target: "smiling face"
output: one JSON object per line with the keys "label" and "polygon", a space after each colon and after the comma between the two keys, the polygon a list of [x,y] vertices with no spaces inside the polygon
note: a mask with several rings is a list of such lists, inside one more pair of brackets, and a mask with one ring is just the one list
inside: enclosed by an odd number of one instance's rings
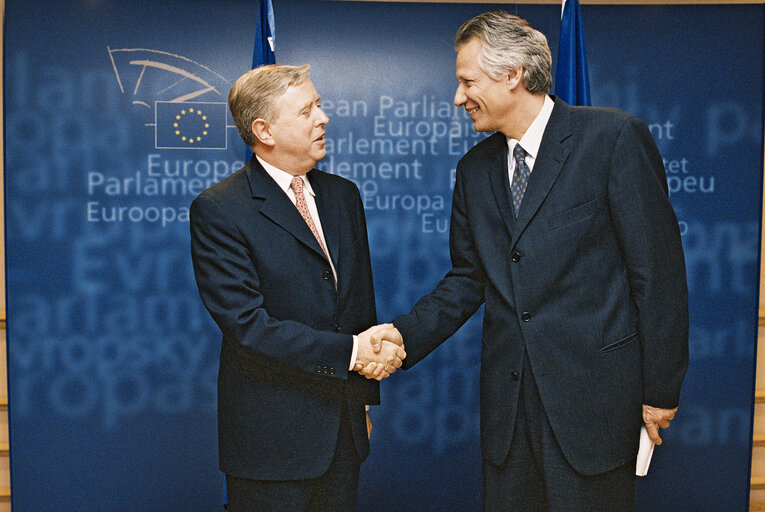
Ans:
{"label": "smiling face", "polygon": [[326,155],[325,142],[325,125],[330,121],[320,107],[320,98],[311,80],[307,79],[299,85],[291,85],[275,104],[275,121],[268,123],[273,142],[272,164],[293,175],[302,175],[309,171]]}
{"label": "smiling face", "polygon": [[512,87],[516,81],[513,77],[517,73],[511,72],[507,77],[497,80],[489,76],[479,65],[479,55],[482,43],[479,39],[473,38],[462,46],[458,52],[456,62],[456,74],[459,83],[454,98],[454,103],[458,108],[463,106],[470,115],[476,131],[483,132],[505,131],[511,120],[513,109]]}

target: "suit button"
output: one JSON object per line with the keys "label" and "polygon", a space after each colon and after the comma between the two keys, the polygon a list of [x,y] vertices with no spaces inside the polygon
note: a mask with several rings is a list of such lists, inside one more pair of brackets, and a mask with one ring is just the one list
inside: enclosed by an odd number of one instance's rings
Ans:
{"label": "suit button", "polygon": [[522,321],[525,322],[529,322],[531,319],[531,314],[528,312],[523,312],[521,316]]}
{"label": "suit button", "polygon": [[334,324],[334,328],[335,332],[340,332],[340,328],[339,324]]}
{"label": "suit button", "polygon": [[511,253],[511,258],[513,262],[519,262],[521,259],[521,254],[519,251],[515,250]]}
{"label": "suit button", "polygon": [[322,278],[325,280],[330,280],[332,276],[331,272],[329,270],[325,270],[322,274]]}
{"label": "suit button", "polygon": [[512,380],[514,381],[518,381],[519,379],[519,374],[516,372],[512,372],[511,375]]}
{"label": "suit button", "polygon": [[335,369],[331,367],[330,367],[328,372],[330,375],[334,375],[335,373]]}

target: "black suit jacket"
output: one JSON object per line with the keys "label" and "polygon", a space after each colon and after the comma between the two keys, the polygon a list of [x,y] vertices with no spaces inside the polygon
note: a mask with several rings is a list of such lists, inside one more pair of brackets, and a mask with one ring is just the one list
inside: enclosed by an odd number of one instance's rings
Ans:
{"label": "black suit jacket", "polygon": [[517,218],[512,213],[507,172],[507,143],[503,134],[494,134],[471,149],[458,163],[450,230],[451,269],[434,291],[416,304],[411,313],[393,321],[403,335],[408,354],[404,367],[412,366],[448,337],[485,301],[481,365],[481,438],[483,456],[498,465],[506,458],[512,437],[524,352],[528,355],[547,415],[566,458],[582,474],[598,474],[636,458],[643,403],[666,408],[676,407],[688,361],[688,310],[684,259],[677,220],[668,199],[664,163],[644,122],[617,110],[569,106],[557,98]]}
{"label": "black suit jacket", "polygon": [[363,404],[379,404],[379,386],[348,370],[352,349],[352,335],[376,323],[371,267],[364,212],[359,193],[353,182],[315,169],[306,174],[316,195],[316,201],[326,242],[337,272],[337,289],[322,250],[295,206],[254,157],[244,168],[206,190],[193,201],[190,211],[191,249],[195,275],[202,300],[222,332],[218,390],[218,413],[220,469],[236,477],[266,480],[286,480],[312,478],[324,474],[334,454],[343,402],[348,404],[357,451],[363,461],[369,451]]}

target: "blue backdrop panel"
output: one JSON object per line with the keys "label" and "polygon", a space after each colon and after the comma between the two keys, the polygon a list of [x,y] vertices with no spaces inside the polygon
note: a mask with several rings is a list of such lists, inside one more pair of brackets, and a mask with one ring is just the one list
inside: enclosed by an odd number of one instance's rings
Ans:
{"label": "blue backdrop panel", "polygon": [[221,476],[217,468],[215,397],[219,337],[196,292],[189,258],[188,205],[197,192],[241,166],[245,149],[227,117],[226,97],[232,81],[250,67],[258,3],[251,0],[219,2],[191,1],[142,2],[10,0],[6,2],[5,47],[5,96],[8,325],[13,509],[18,511],[73,510],[212,510],[220,500]]}
{"label": "blue backdrop panel", "polygon": [[[588,9],[588,32],[595,32],[602,43],[589,46],[594,102],[617,106],[648,120],[665,161],[671,197],[683,234],[690,299],[690,365],[684,387],[679,415],[655,454],[654,467],[639,488],[639,503],[644,510],[747,510],[752,433],[751,426],[759,267],[758,263],[762,181],[763,129],[763,44],[765,6],[685,6],[606,9],[602,7]],[[607,41],[617,41],[609,50]]]}
{"label": "blue backdrop panel", "polygon": [[[258,10],[256,1],[81,1],[7,0],[5,30],[5,135],[7,271],[11,445],[14,510],[217,510],[223,480],[216,467],[215,388],[219,334],[198,299],[188,255],[188,204],[201,189],[240,167],[245,151],[224,105],[230,84],[250,66]],[[762,178],[764,6],[585,6],[583,11],[594,104],[622,108],[647,120],[665,158],[672,200],[681,222],[691,296],[691,363],[678,416],[655,454],[650,473],[639,482],[640,510],[745,510],[748,488]],[[408,310],[448,269],[447,231],[454,170],[459,157],[480,138],[468,117],[451,105],[455,85],[452,36],[463,21],[482,11],[502,7],[523,16],[547,35],[556,56],[560,6],[364,3],[275,0],[277,62],[312,65],[312,76],[329,118],[326,158],[319,167],[354,180],[362,191],[367,212],[380,321]],[[373,408],[372,455],[363,468],[358,510],[480,511],[480,455],[478,445],[479,314],[422,364],[383,383],[383,405]]]}

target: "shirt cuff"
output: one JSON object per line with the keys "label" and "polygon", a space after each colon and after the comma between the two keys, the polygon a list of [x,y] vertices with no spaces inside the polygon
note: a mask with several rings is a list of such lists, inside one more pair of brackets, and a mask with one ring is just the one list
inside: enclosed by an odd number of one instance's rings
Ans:
{"label": "shirt cuff", "polygon": [[350,361],[349,370],[350,371],[352,371],[355,365],[357,355],[358,351],[358,337],[355,335],[353,335],[353,347]]}

